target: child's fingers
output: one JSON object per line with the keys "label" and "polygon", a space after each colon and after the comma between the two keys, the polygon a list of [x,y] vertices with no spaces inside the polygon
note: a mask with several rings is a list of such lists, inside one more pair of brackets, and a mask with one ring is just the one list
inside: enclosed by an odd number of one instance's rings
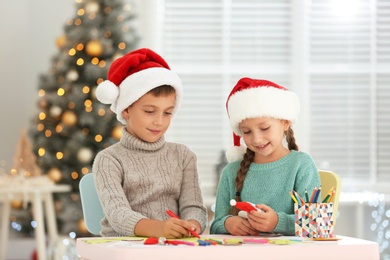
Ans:
{"label": "child's fingers", "polygon": [[182,227],[180,219],[170,218],[166,220],[165,219],[163,226],[164,232],[164,237],[171,238],[177,238],[185,236],[188,232],[185,228]]}
{"label": "child's fingers", "polygon": [[267,211],[271,210],[273,209],[265,204],[258,204],[255,206],[265,212],[269,212]]}
{"label": "child's fingers", "polygon": [[173,222],[172,230],[174,230],[176,237],[186,237],[191,236],[191,232],[190,234],[189,230],[195,231],[196,230],[196,226],[190,222],[188,221],[177,219],[176,218]]}

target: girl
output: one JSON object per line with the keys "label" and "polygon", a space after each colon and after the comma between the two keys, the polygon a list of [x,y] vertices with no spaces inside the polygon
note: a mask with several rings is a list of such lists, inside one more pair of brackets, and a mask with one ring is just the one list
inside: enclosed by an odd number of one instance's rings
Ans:
{"label": "girl", "polygon": [[[229,233],[233,235],[259,235],[259,232],[270,232],[293,236],[295,229],[294,204],[289,192],[293,189],[303,196],[306,189],[311,191],[315,187],[320,187],[319,175],[315,163],[307,153],[299,152],[291,125],[295,122],[300,109],[299,101],[296,94],[270,81],[247,78],[241,78],[231,92],[226,103],[230,124],[233,130],[234,146],[227,151],[227,158],[229,163],[223,170],[217,192],[215,212],[215,217],[210,228],[210,234],[220,234]],[[240,217],[236,208],[231,208],[229,202],[232,200],[253,202],[260,211],[251,211],[246,218]],[[247,147],[240,145],[240,137],[242,137]],[[282,143],[287,141],[287,149]]]}
{"label": "girl", "polygon": [[[181,81],[177,75],[171,71],[167,63],[156,53],[148,49],[140,49],[129,53],[113,62],[108,73],[108,80],[99,84],[96,95],[99,101],[106,104],[111,104],[111,108],[117,115],[117,119],[125,125],[120,141],[100,152],[95,158],[92,169],[98,194],[102,205],[104,216],[101,222],[102,227],[101,236],[135,236],[177,238],[190,236],[195,233],[200,233],[205,230],[207,222],[207,215],[199,185],[196,161],[196,155],[185,145],[165,141],[164,135],[170,124],[172,117],[178,109],[181,101],[182,91]],[[172,218],[165,212],[170,209],[182,219]]]}

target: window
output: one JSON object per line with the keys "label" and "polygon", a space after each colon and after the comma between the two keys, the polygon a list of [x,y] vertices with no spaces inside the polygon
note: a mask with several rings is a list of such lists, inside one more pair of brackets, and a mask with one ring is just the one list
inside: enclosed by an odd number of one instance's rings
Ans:
{"label": "window", "polygon": [[390,182],[389,162],[390,148],[390,131],[387,125],[389,121],[390,67],[389,57],[390,51],[390,22],[388,18],[390,14],[390,5],[384,1],[361,1],[352,1],[345,9],[341,2],[327,1],[315,1],[308,7],[309,27],[308,33],[309,47],[309,65],[306,70],[309,80],[310,101],[311,145],[310,152],[315,159],[319,167],[333,169],[342,175],[344,182],[364,182],[368,184]]}
{"label": "window", "polygon": [[372,1],[366,0],[349,1],[348,9],[339,11],[343,1],[321,0],[304,1],[292,0],[200,0],[196,1],[167,0],[155,2],[159,5],[156,22],[160,23],[158,44],[157,48],[174,70],[181,76],[184,86],[184,101],[167,134],[169,139],[186,144],[197,153],[202,187],[207,198],[212,198],[217,184],[218,174],[216,168],[225,149],[232,145],[232,133],[229,126],[225,109],[226,97],[239,78],[245,76],[269,79],[287,87],[300,95],[302,110],[296,129],[298,143],[301,149],[310,153],[320,168],[328,168],[339,173],[346,184],[352,182],[375,184],[390,181],[390,101],[390,19],[390,4],[383,0]]}

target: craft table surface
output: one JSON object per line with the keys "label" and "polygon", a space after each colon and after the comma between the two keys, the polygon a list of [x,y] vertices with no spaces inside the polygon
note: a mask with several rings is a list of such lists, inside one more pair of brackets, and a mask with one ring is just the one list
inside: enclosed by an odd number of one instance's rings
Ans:
{"label": "craft table surface", "polygon": [[[327,260],[344,259],[365,260],[380,259],[378,244],[371,241],[342,236],[337,236],[341,240],[335,241],[311,241],[299,242],[287,245],[263,244],[245,244],[233,246],[216,245],[206,246],[192,246],[182,245],[178,246],[170,245],[144,245],[140,242],[123,241],[119,240],[102,243],[86,243],[85,240],[89,241],[103,238],[78,238],[76,242],[76,251],[81,260],[106,260],[141,259],[145,260],[152,259],[162,259],[175,260],[184,259],[188,260],[211,259],[235,260],[240,259],[306,259]],[[260,238],[258,237],[237,237],[225,235],[201,235],[202,239],[211,238]],[[272,239],[295,239],[295,237],[277,237]]]}

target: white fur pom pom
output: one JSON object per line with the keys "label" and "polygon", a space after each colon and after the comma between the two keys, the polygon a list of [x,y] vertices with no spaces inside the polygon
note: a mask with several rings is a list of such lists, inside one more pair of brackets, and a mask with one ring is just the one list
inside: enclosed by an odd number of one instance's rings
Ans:
{"label": "white fur pom pom", "polygon": [[111,104],[116,101],[119,95],[119,88],[112,82],[108,80],[106,80],[104,81],[98,85],[96,92],[96,96],[99,101],[104,104]]}
{"label": "white fur pom pom", "polygon": [[230,163],[238,160],[242,160],[244,155],[246,152],[247,147],[243,145],[239,146],[234,146],[228,149],[227,148],[226,155],[227,161]]}

